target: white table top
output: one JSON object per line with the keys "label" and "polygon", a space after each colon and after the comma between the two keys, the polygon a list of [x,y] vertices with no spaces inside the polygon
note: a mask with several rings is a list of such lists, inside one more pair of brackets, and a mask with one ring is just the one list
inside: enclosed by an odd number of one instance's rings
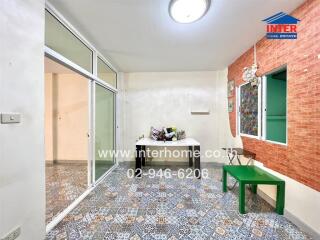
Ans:
{"label": "white table top", "polygon": [[150,138],[142,138],[136,142],[136,145],[143,146],[152,146],[171,147],[179,147],[196,146],[200,146],[200,143],[195,140],[196,139],[190,138],[186,138],[181,140],[173,141],[156,141]]}

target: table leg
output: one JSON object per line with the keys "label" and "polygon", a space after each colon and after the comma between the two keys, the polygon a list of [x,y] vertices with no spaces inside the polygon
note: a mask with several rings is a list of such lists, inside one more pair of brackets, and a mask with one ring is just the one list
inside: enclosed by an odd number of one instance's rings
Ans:
{"label": "table leg", "polygon": [[142,169],[142,163],[141,154],[142,146],[138,145],[136,145],[136,159],[135,172],[135,176],[137,177],[141,177]]}
{"label": "table leg", "polygon": [[193,167],[193,146],[189,146],[189,167]]}
{"label": "table leg", "polygon": [[237,159],[239,165],[242,165],[238,154],[236,155]]}
{"label": "table leg", "polygon": [[277,185],[277,190],[276,207],[276,212],[281,215],[285,214],[284,213],[285,196],[285,184],[284,182],[282,183]]}
{"label": "table leg", "polygon": [[146,146],[142,146],[142,150],[141,148],[142,152],[141,153],[142,155],[141,157],[142,161],[142,166],[145,166],[146,156]]}
{"label": "table leg", "polygon": [[252,157],[250,157],[246,165],[249,166],[251,161],[253,160]]}
{"label": "table leg", "polygon": [[[233,162],[233,161],[236,156],[236,154],[238,159],[238,155],[236,153],[235,155],[233,151],[232,153],[228,153],[229,163],[229,165],[234,165]],[[237,185],[237,181],[236,181],[233,186],[228,188],[229,190],[233,190],[236,186]],[[230,157],[230,154],[232,154],[232,157]],[[238,161],[239,163],[239,158]]]}
{"label": "table leg", "polygon": [[241,214],[245,214],[245,184],[241,182],[239,182],[239,211]]}
{"label": "table leg", "polygon": [[223,192],[227,192],[227,173],[223,167]]}
{"label": "table leg", "polygon": [[229,160],[229,165],[233,165],[233,163],[232,163],[234,159],[235,155],[232,153],[231,152],[232,157],[231,157],[229,152],[227,153]]}
{"label": "table leg", "polygon": [[194,172],[195,170],[195,176],[199,179],[201,178],[201,174],[200,159],[200,146],[195,146],[193,147],[194,151],[194,155],[193,153],[195,163],[195,167]]}

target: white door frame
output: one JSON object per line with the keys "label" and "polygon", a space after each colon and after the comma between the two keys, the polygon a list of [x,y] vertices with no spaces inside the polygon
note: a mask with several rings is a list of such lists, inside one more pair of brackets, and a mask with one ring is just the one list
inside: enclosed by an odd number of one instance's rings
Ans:
{"label": "white door frame", "polygon": [[105,173],[95,182],[95,84],[98,84],[107,90],[113,92],[114,96],[114,149],[116,149],[116,133],[117,129],[116,126],[117,122],[116,105],[116,97],[118,92],[117,88],[97,77],[97,56],[103,61],[115,72],[117,77],[119,76],[119,72],[117,70],[99,51],[76,30],[50,3],[46,2],[46,10],[51,14],[65,27],[76,37],[91,50],[93,54],[92,67],[93,72],[91,73],[52,49],[44,45],[44,55],[78,73],[88,79],[89,113],[88,120],[89,118],[88,143],[88,189],[59,214],[46,226],[46,231],[47,233],[53,229],[62,219],[84,199],[112,170],[118,166],[118,163],[116,157],[114,166]]}

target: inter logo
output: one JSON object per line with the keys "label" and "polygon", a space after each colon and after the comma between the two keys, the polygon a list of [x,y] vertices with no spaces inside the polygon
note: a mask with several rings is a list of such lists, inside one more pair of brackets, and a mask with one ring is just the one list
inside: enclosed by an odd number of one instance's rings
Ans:
{"label": "inter logo", "polygon": [[261,20],[267,23],[267,33],[266,35],[267,39],[297,39],[297,25],[300,20],[289,15],[283,12],[280,12],[270,17],[263,20]]}

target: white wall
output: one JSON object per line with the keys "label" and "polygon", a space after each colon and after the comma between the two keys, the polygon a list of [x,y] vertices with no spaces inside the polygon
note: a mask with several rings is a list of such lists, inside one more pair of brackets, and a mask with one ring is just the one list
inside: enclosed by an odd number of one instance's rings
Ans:
{"label": "white wall", "polygon": [[[234,139],[231,134],[229,126],[227,107],[227,70],[222,71],[194,72],[166,72],[144,73],[128,73],[124,74],[123,96],[123,109],[124,124],[123,128],[124,142],[124,148],[134,150],[135,146],[135,142],[142,134],[149,136],[150,127],[175,126],[179,129],[184,129],[188,137],[193,137],[201,143],[201,151],[210,150],[220,150],[222,147],[234,145]],[[190,110],[210,109],[210,115],[191,115]],[[216,159],[203,156],[202,161],[221,161],[221,158]]]}
{"label": "white wall", "polygon": [[21,239],[44,239],[45,231],[45,223],[44,154],[44,62],[43,54],[44,38],[44,0],[0,0],[0,7],[0,112],[17,112],[22,114],[22,120],[20,124],[0,125],[0,134],[1,138],[0,149],[0,238],[16,227],[21,226]]}
{"label": "white wall", "polygon": [[46,159],[49,163],[51,161],[71,162],[75,161],[85,163],[88,158],[88,117],[89,111],[88,80],[79,74],[75,73],[45,73],[45,87],[46,91],[45,98],[45,131]]}
{"label": "white wall", "polygon": [[[293,179],[274,171],[263,166],[263,164],[255,160],[255,165],[267,171],[285,181],[286,185],[285,208],[285,216],[306,231],[310,233],[314,236],[320,237],[320,223],[319,219],[320,213],[320,192],[298,182]],[[258,187],[258,194],[260,195],[272,205],[275,206],[276,194],[276,187],[268,185],[262,185]]]}
{"label": "white wall", "polygon": [[53,128],[53,98],[53,74],[51,73],[45,73],[45,160],[49,162],[53,162],[54,160],[54,156],[53,137],[54,133]]}

